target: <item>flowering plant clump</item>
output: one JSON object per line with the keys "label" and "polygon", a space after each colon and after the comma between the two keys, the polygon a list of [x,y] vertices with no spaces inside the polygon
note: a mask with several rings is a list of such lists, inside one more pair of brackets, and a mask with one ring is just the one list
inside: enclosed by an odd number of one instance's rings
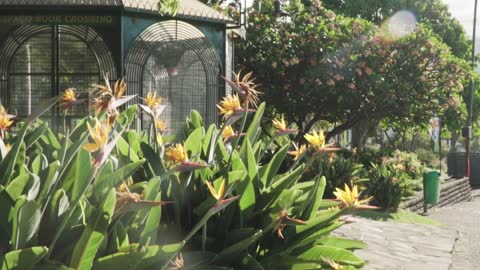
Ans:
{"label": "flowering plant clump", "polygon": [[[315,269],[332,266],[358,268],[365,264],[351,249],[361,247],[361,242],[343,239],[341,248],[327,245],[334,240],[329,233],[343,224],[339,219],[342,215],[361,209],[356,206],[364,202],[355,194],[356,188],[341,196],[350,206],[326,210],[322,200],[326,179],[318,175],[300,182],[310,161],[319,157],[308,153],[307,146],[292,144],[288,136],[264,138],[260,127],[265,109],[265,103],[258,103],[253,117],[248,117],[257,93],[251,90],[250,76],[234,80],[245,93],[231,97],[219,105],[225,122],[220,129],[215,123],[206,128],[198,112],[192,111],[179,138],[160,143],[155,137],[129,128],[138,113],[137,106],[133,105],[121,111],[116,102],[123,99],[126,85],[118,81],[113,90],[106,86],[99,87],[96,107],[101,110],[95,117],[87,117],[69,132],[57,135],[48,128],[47,124],[38,119],[19,124],[19,131],[8,136],[8,144],[12,145],[7,156],[4,143],[0,139],[0,185],[4,187],[2,195],[6,202],[2,205],[4,213],[12,218],[0,227],[4,241],[0,241],[2,265],[18,269],[38,268],[107,269],[131,268],[140,269],[212,269],[221,268],[246,269],[256,265],[264,269],[290,268],[306,264]],[[150,110],[150,135],[166,130],[156,112],[162,101],[153,93],[146,97],[143,106]],[[310,148],[316,151],[327,147],[318,133],[312,138]],[[77,97],[68,90],[61,104],[67,105]],[[5,124],[12,125],[5,110],[0,110]],[[283,117],[276,125],[283,131],[288,129]],[[284,144],[273,144],[269,142],[278,139],[284,140]],[[22,230],[26,225],[29,229],[28,234]],[[264,158],[265,153],[273,156],[269,159]],[[291,163],[288,153],[296,161]]]}

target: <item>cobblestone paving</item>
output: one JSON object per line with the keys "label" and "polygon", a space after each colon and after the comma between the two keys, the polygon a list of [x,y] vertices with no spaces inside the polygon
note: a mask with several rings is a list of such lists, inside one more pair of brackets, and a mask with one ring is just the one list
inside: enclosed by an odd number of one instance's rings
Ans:
{"label": "cobblestone paving", "polygon": [[425,270],[449,270],[452,263],[452,254],[458,235],[458,231],[450,227],[411,224],[388,221],[387,222],[370,220],[361,218],[349,218],[356,222],[348,224],[335,231],[336,234],[353,239],[358,239],[363,241],[368,244],[367,248],[354,252],[369,263],[363,269],[375,269],[382,270],[386,269]]}
{"label": "cobblestone paving", "polygon": [[476,197],[474,200],[436,209],[430,210],[430,218],[437,220],[459,231],[459,238],[454,248],[453,257],[452,270],[473,270],[480,269],[480,197]]}

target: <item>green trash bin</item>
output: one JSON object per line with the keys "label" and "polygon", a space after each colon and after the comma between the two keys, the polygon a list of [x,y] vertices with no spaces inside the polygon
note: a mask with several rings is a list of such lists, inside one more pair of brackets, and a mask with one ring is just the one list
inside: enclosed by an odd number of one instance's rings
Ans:
{"label": "green trash bin", "polygon": [[424,199],[425,204],[435,204],[439,202],[440,192],[440,173],[437,171],[431,171],[429,172],[424,174],[423,177]]}

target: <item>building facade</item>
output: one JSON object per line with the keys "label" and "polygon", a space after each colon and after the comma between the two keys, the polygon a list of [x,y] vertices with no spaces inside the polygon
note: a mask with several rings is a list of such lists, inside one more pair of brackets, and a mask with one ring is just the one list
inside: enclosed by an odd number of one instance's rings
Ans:
{"label": "building facade", "polygon": [[[178,129],[192,109],[198,110],[209,123],[216,120],[215,104],[225,92],[225,83],[221,76],[230,76],[232,61],[227,32],[231,25],[236,23],[229,17],[216,11],[196,0],[181,0],[178,12],[174,17],[161,15],[158,10],[158,0],[0,0],[0,103],[19,118],[26,117],[36,105],[62,93],[67,88],[75,88],[83,97],[88,97],[92,84],[102,83],[105,76],[111,82],[123,78],[127,83],[127,95],[137,95],[135,102],[149,91],[155,91],[164,98],[167,107],[162,117],[172,131]],[[68,114],[68,121],[73,122],[88,114],[88,104],[74,107]],[[53,126],[62,114],[57,107],[49,115]],[[140,129],[143,121],[137,121]]]}

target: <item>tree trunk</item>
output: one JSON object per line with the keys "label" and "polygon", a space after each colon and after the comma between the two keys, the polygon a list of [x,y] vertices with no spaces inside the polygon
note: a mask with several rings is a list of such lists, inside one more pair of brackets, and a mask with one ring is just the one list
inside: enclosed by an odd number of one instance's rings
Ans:
{"label": "tree trunk", "polygon": [[358,121],[352,128],[352,149],[355,148],[359,151],[363,150],[363,149],[366,144],[368,137],[369,132],[373,129],[372,128],[376,126],[376,124],[372,123],[365,119]]}

